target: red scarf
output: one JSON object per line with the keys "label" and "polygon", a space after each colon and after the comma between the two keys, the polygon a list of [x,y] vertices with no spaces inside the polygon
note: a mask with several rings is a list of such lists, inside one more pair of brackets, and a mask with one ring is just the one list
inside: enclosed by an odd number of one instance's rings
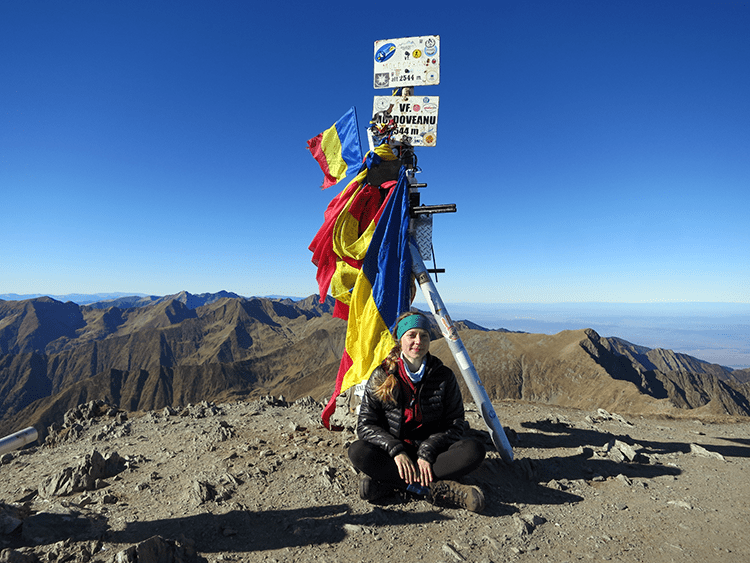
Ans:
{"label": "red scarf", "polygon": [[[404,435],[408,434],[422,425],[422,415],[421,410],[417,401],[416,386],[409,376],[404,365],[403,359],[400,358],[398,362],[398,371],[400,387],[403,394],[404,416]],[[406,443],[411,440],[405,439]]]}

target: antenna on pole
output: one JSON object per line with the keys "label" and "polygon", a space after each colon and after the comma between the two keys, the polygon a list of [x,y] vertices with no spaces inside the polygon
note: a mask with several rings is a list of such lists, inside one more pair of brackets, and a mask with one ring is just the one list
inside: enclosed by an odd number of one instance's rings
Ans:
{"label": "antenna on pole", "polygon": [[432,86],[440,83],[440,35],[430,35],[374,41],[374,73],[373,84],[375,89],[393,89],[391,96],[374,96],[373,117],[367,133],[370,150],[384,143],[390,146],[405,168],[410,194],[410,231],[416,244],[410,246],[413,263],[413,273],[421,289],[489,431],[491,439],[504,461],[513,462],[513,451],[488,395],[430,276],[445,271],[436,269],[428,270],[424,263],[425,259],[434,261],[432,247],[432,215],[457,211],[455,204],[421,206],[419,189],[427,187],[427,183],[416,182],[415,175],[419,170],[414,149],[418,147],[435,147],[437,140],[439,96],[419,96],[414,94],[414,86]]}

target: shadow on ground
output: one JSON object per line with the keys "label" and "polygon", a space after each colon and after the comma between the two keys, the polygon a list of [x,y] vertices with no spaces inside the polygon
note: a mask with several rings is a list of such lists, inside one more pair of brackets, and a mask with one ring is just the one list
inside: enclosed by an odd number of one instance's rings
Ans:
{"label": "shadow on ground", "polygon": [[[672,441],[635,440],[627,434],[616,434],[587,429],[580,429],[572,427],[563,422],[551,420],[540,420],[542,421],[525,422],[520,425],[536,432],[521,433],[517,435],[517,444],[523,447],[540,448],[575,448],[583,446],[602,447],[612,439],[616,439],[632,445],[636,443],[645,448],[647,453],[665,454],[690,452],[691,443]],[[696,435],[695,443],[710,451],[722,454],[726,457],[750,457],[750,447],[736,446],[725,446],[701,443],[701,437]],[[730,438],[718,436],[715,439],[728,441],[744,445],[750,446],[750,440]]]}
{"label": "shadow on ground", "polygon": [[260,512],[235,510],[222,514],[205,513],[178,518],[128,523],[124,530],[111,533],[107,539],[116,543],[134,544],[156,535],[176,540],[182,535],[192,538],[199,553],[264,551],[340,542],[359,525],[368,527],[425,524],[449,518],[438,512],[407,512],[377,507],[371,513],[352,515],[347,504],[338,504],[286,510],[267,510]]}

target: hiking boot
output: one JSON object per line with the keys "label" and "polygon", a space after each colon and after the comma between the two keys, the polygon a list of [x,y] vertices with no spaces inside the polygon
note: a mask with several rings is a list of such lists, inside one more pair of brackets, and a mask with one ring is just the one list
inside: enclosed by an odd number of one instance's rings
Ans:
{"label": "hiking boot", "polygon": [[485,505],[485,500],[482,491],[477,486],[464,485],[454,481],[442,480],[444,481],[436,481],[430,484],[430,493],[427,499],[434,504],[461,508],[478,513],[484,509]]}
{"label": "hiking boot", "polygon": [[371,477],[365,475],[360,479],[359,490],[360,498],[370,502],[378,500],[390,494],[394,491],[394,488],[384,483],[371,478]]}

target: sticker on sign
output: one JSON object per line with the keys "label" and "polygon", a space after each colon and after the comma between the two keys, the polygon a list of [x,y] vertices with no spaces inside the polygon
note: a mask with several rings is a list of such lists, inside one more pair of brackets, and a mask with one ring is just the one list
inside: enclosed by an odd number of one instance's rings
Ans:
{"label": "sticker on sign", "polygon": [[434,85],[439,84],[440,76],[439,68],[440,64],[440,35],[435,35],[379,40],[374,43],[374,88],[379,89]]}
{"label": "sticker on sign", "polygon": [[375,96],[373,106],[373,117],[372,122],[374,126],[383,132],[390,134],[392,140],[407,143],[413,146],[436,146],[436,141],[439,101],[439,96]]}

